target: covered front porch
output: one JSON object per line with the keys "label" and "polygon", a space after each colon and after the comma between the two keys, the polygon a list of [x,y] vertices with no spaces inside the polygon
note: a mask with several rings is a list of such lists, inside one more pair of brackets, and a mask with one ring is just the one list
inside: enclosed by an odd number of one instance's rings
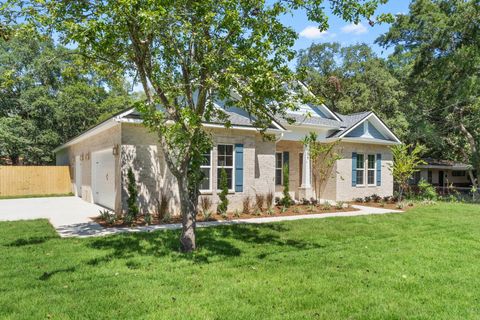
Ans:
{"label": "covered front porch", "polygon": [[291,197],[296,200],[315,198],[315,194],[313,186],[310,154],[307,146],[305,146],[299,141],[279,141],[276,145],[275,178],[275,190],[276,196],[281,197],[284,189],[284,183],[285,179],[283,170],[283,166],[288,163],[289,171],[289,186]]}

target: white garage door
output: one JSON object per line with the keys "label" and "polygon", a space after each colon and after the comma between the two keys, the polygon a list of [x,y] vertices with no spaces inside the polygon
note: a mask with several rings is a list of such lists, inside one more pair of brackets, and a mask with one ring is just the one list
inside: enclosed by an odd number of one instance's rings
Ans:
{"label": "white garage door", "polygon": [[112,149],[108,149],[92,153],[92,180],[93,196],[94,202],[107,208],[114,209],[115,203],[115,158],[112,153]]}

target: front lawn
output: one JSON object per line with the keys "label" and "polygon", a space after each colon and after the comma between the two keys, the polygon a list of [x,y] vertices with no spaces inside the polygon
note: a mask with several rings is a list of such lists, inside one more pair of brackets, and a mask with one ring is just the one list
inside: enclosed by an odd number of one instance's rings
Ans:
{"label": "front lawn", "polygon": [[295,221],[286,223],[216,227],[198,230],[199,251],[191,256],[177,253],[179,231],[130,234],[86,239],[59,239],[46,220],[0,223],[0,319],[261,319],[367,319],[404,318],[457,319],[478,318],[480,314],[480,206],[456,204],[439,204],[435,206],[414,208],[405,214]]}

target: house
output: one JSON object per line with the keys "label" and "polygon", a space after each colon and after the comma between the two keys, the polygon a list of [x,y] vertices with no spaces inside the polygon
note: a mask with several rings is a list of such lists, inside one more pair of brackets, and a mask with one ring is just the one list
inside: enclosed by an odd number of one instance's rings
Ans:
{"label": "house", "polygon": [[[314,106],[306,104],[288,115],[296,121],[292,125],[283,120],[273,120],[266,133],[275,139],[265,139],[254,126],[248,114],[234,107],[225,110],[232,124],[227,130],[221,123],[204,123],[204,127],[212,133],[214,141],[213,149],[205,156],[205,163],[201,169],[207,175],[201,186],[202,196],[211,197],[214,203],[218,202],[217,190],[220,170],[224,168],[228,175],[230,210],[241,209],[244,197],[249,196],[253,198],[256,193],[275,192],[279,197],[283,189],[283,165],[288,163],[291,195],[298,200],[312,198],[316,191],[320,199],[334,201],[349,201],[354,198],[372,195],[388,196],[393,194],[393,179],[389,167],[393,162],[390,147],[401,142],[373,112],[365,112],[348,115],[343,115],[333,112],[324,105]],[[139,188],[139,202],[142,211],[154,209],[161,193],[167,196],[172,214],[178,213],[179,207],[176,180],[168,170],[155,134],[149,132],[142,124],[141,115],[132,108],[114,116],[55,149],[57,165],[68,165],[71,169],[73,193],[86,200],[120,212],[126,208],[127,190],[126,178],[129,167],[133,169]],[[317,132],[319,142],[337,142],[335,149],[341,157],[334,165],[325,182],[314,187],[312,162],[309,155],[309,149],[302,144],[302,139],[311,131]]]}
{"label": "house", "polygon": [[416,168],[419,169],[409,183],[416,186],[421,179],[426,181],[440,189],[439,191],[448,187],[453,186],[460,190],[470,190],[472,186],[472,181],[474,181],[473,168],[470,164],[463,163],[447,160],[443,160],[430,158],[422,159],[427,163]]}

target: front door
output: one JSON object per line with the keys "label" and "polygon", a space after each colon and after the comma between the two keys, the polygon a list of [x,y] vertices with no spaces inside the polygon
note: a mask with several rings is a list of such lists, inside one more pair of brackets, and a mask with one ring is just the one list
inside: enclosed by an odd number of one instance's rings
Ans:
{"label": "front door", "polygon": [[440,187],[444,187],[444,171],[439,171],[438,174],[439,185]]}

